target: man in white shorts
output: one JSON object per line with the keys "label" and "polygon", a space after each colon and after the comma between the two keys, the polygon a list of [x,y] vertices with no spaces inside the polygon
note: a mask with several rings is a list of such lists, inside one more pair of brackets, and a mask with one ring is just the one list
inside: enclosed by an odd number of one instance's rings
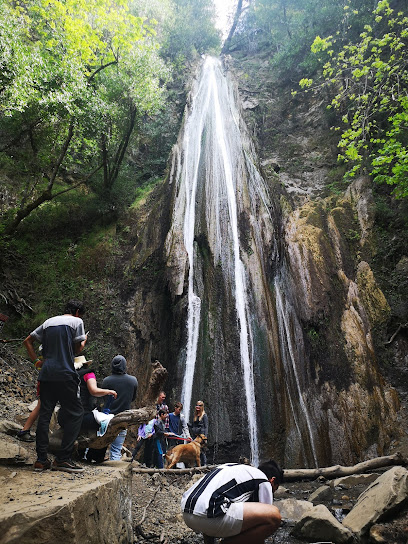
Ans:
{"label": "man in white shorts", "polygon": [[269,460],[256,468],[249,465],[237,464],[224,464],[211,471],[198,481],[183,494],[181,506],[185,523],[196,532],[203,532],[205,544],[210,544],[214,542],[214,537],[223,538],[226,544],[261,544],[280,527],[281,517],[279,510],[273,504],[273,495],[283,480],[283,471],[274,460]]}

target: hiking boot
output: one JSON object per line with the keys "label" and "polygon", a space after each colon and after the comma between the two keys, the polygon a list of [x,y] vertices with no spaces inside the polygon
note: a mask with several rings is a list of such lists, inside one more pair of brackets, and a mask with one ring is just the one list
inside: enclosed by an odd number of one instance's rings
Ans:
{"label": "hiking boot", "polygon": [[73,461],[69,460],[61,461],[54,460],[52,466],[52,470],[56,470],[63,471],[71,473],[80,473],[84,472],[85,469],[79,465],[76,465]]}
{"label": "hiking boot", "polygon": [[48,459],[44,460],[46,461],[42,461],[38,460],[35,462],[33,467],[34,471],[39,472],[51,469],[51,461]]}
{"label": "hiking boot", "polygon": [[33,442],[35,441],[35,437],[31,435],[30,430],[21,431],[23,430],[17,432],[16,438],[20,440],[20,441],[29,442]]}

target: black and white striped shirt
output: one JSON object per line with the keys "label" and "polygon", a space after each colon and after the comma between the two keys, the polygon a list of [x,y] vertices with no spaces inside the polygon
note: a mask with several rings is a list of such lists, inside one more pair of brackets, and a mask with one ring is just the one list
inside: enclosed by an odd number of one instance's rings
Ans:
{"label": "black and white striped shirt", "polygon": [[256,468],[248,465],[234,464],[225,464],[219,466],[198,481],[183,494],[181,505],[182,511],[199,516],[211,518],[224,515],[232,502],[260,502],[266,504],[273,504],[272,486],[263,472]]}

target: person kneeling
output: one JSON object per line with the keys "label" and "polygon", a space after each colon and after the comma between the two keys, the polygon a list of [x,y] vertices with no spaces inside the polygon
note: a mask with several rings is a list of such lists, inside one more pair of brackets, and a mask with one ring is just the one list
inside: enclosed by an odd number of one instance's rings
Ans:
{"label": "person kneeling", "polygon": [[207,544],[214,542],[214,537],[224,538],[223,542],[230,544],[261,544],[280,527],[281,517],[279,510],[273,504],[273,495],[283,480],[283,471],[273,459],[263,463],[257,468],[247,465],[231,463],[219,466],[199,480],[183,494],[181,506],[185,523],[196,532],[204,533],[204,540]]}

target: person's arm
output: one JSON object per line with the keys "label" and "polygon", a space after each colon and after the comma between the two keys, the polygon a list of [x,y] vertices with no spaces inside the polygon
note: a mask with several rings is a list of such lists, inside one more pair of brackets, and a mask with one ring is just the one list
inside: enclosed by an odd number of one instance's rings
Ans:
{"label": "person's arm", "polygon": [[74,351],[76,356],[80,354],[83,350],[87,341],[88,335],[89,334],[86,334],[85,339],[82,341],[74,344]]}
{"label": "person's arm", "polygon": [[36,340],[33,336],[29,335],[23,342],[23,344],[25,347],[29,357],[34,365],[35,365],[36,369],[40,369],[43,363],[43,361],[37,357],[34,347],[34,341]]}
{"label": "person's arm", "polygon": [[134,402],[135,401],[137,392],[138,385],[137,383],[134,385],[132,398],[131,402]]}
{"label": "person's arm", "polygon": [[262,482],[259,486],[259,502],[265,504],[273,504],[273,496],[272,487],[269,481],[267,482]]}
{"label": "person's arm", "polygon": [[207,438],[208,436],[208,417],[205,413],[202,419],[203,429],[203,433]]}
{"label": "person's arm", "polygon": [[156,423],[155,421],[154,426],[155,435],[161,438],[165,435],[165,433],[163,429],[159,424],[158,422]]}
{"label": "person's arm", "polygon": [[29,357],[34,364],[35,362],[38,358],[34,349],[34,344],[33,346],[35,339],[30,335],[22,342],[25,347],[27,351]]}
{"label": "person's arm", "polygon": [[100,397],[108,395],[112,395],[116,400],[117,397],[117,392],[113,390],[100,388],[97,386],[97,382],[95,378],[87,378],[86,383],[87,387],[90,394],[95,397]]}

